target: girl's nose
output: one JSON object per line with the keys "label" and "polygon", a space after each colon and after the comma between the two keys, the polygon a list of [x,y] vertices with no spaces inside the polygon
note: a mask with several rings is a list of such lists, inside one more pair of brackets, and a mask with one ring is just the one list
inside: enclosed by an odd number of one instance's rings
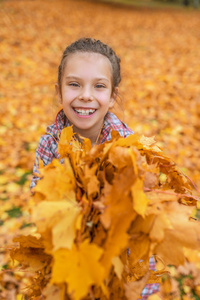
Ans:
{"label": "girl's nose", "polygon": [[79,100],[88,101],[92,101],[94,98],[92,94],[90,89],[88,88],[84,88],[86,89],[83,89],[79,97]]}

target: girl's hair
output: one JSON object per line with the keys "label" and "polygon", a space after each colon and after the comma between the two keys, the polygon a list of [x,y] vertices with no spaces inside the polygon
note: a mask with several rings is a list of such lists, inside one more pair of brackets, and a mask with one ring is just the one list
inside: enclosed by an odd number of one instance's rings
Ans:
{"label": "girl's hair", "polygon": [[113,89],[118,86],[121,80],[120,69],[120,60],[118,56],[115,53],[112,48],[98,40],[97,40],[90,38],[81,38],[73,43],[67,47],[63,53],[62,59],[58,69],[58,83],[60,91],[61,93],[61,84],[64,71],[66,63],[67,57],[71,54],[78,52],[90,52],[102,54],[108,58],[111,64],[112,68],[112,77]]}

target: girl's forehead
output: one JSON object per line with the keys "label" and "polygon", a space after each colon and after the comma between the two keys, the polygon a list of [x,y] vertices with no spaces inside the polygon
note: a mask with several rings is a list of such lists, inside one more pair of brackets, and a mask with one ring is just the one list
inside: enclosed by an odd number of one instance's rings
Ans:
{"label": "girl's forehead", "polygon": [[104,55],[100,53],[94,52],[77,51],[68,55],[68,59],[74,58],[77,59],[97,59],[97,58],[101,59],[105,59],[109,61],[109,59]]}
{"label": "girl's forehead", "polygon": [[65,68],[68,66],[75,66],[75,65],[79,66],[80,63],[85,64],[96,66],[102,66],[102,68],[108,68],[112,73],[112,66],[110,61],[106,56],[99,53],[93,52],[84,52],[78,51],[74,53],[73,53],[68,56],[67,55],[66,61]]}

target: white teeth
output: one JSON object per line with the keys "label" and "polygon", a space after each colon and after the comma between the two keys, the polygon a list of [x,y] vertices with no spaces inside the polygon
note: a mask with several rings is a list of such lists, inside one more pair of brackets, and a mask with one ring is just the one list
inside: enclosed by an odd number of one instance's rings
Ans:
{"label": "white teeth", "polygon": [[76,109],[74,108],[75,111],[80,115],[90,115],[95,112],[95,109]]}

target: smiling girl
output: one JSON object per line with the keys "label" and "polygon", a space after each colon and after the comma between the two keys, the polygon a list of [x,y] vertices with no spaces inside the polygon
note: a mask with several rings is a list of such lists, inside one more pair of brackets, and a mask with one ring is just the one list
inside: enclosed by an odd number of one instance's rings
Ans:
{"label": "smiling girl", "polygon": [[65,127],[73,125],[73,130],[77,137],[82,136],[90,139],[92,145],[103,143],[111,139],[111,131],[115,130],[124,138],[133,133],[131,129],[129,128],[112,113],[108,111],[114,104],[118,94],[118,86],[121,80],[120,69],[120,60],[112,49],[107,45],[98,40],[87,38],[83,38],[76,41],[66,48],[63,54],[58,70],[58,81],[55,86],[56,92],[59,100],[63,107],[56,117],[55,123],[47,127],[46,134],[41,137],[36,152],[36,162],[34,168],[34,175],[31,184],[31,188],[34,187],[39,179],[37,176],[39,157],[42,161],[44,166],[48,164],[55,158],[59,158],[57,147],[61,131]]}
{"label": "smiling girl", "polygon": [[[58,70],[58,81],[55,86],[57,95],[59,100],[62,105],[62,109],[58,114],[56,118],[55,123],[47,127],[46,134],[41,137],[36,152],[36,162],[34,168],[34,175],[30,187],[34,187],[39,179],[37,176],[38,171],[39,159],[41,159],[44,165],[48,164],[55,158],[59,158],[57,147],[62,129],[68,126],[73,126],[73,130],[77,137],[82,136],[90,139],[92,145],[96,144],[100,144],[111,139],[111,131],[115,130],[124,138],[133,133],[129,128],[112,113],[108,110],[114,105],[118,92],[118,86],[121,80],[120,71],[120,60],[112,49],[107,45],[97,40],[89,38],[82,38],[73,43],[65,49]],[[151,294],[159,290],[159,284],[147,284],[142,292],[141,296],[143,300],[148,298]],[[153,257],[150,260],[150,269],[155,269],[155,263]]]}

